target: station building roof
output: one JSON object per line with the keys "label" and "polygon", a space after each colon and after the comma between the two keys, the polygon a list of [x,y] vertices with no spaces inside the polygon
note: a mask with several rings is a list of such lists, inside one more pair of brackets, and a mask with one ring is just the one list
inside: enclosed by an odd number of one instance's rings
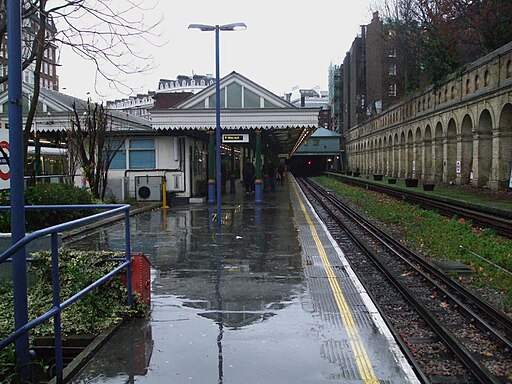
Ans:
{"label": "station building roof", "polygon": [[[274,145],[279,153],[285,153],[291,156],[295,151],[316,129],[318,125],[319,108],[299,108],[236,72],[232,72],[220,80],[220,96],[221,102],[220,125],[223,131],[237,132],[262,130]],[[170,130],[187,130],[207,132],[216,128],[216,86],[213,84],[171,108],[165,109],[151,109],[153,129],[165,131]]]}
{"label": "station building roof", "polygon": [[[73,113],[73,104],[76,104],[76,109],[79,115],[83,114],[87,107],[87,101],[62,93],[44,88],[41,88],[35,120],[31,131],[45,132],[49,133],[56,132],[64,132],[70,129],[71,121],[71,117]],[[146,132],[151,131],[151,121],[128,113],[116,110],[109,110],[109,113],[112,118],[112,126],[113,130]],[[3,127],[8,121],[7,107],[8,101],[8,95],[7,90],[0,94],[0,117]],[[33,94],[34,90],[32,85],[23,82],[22,86],[23,102],[23,117],[25,118],[29,103],[29,99]]]}

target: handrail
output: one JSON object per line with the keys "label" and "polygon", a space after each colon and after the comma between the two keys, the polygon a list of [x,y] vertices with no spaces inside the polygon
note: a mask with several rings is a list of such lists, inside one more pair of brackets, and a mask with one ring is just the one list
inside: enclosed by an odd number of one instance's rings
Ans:
{"label": "handrail", "polygon": [[[133,304],[131,277],[130,210],[130,204],[89,204],[87,205],[50,205],[26,206],[25,210],[50,209],[56,210],[77,209],[108,209],[106,211],[32,232],[9,247],[0,255],[0,263],[6,261],[33,240],[51,234],[51,257],[53,304],[52,308],[45,313],[21,326],[6,338],[0,341],[0,350],[12,343],[32,329],[53,317],[54,321],[56,376],[57,383],[63,383],[63,368],[62,341],[60,313],[89,292],[119,273],[126,268],[127,300],[129,306]],[[125,232],[125,259],[116,259],[124,262],[108,273],[61,303],[60,299],[59,254],[59,246],[58,235],[60,231],[72,229],[103,218],[115,215],[124,210]],[[14,311],[27,311],[27,308],[18,308],[14,307]],[[8,210],[11,206],[0,206],[0,210]],[[13,284],[15,285],[18,279],[14,278]]]}
{"label": "handrail", "polygon": [[[55,232],[72,229],[96,220],[111,216],[123,211],[129,210],[130,205],[120,204],[104,204],[100,205],[96,204],[90,204],[86,205],[45,205],[25,206],[25,210],[48,209],[58,210],[75,209],[112,209],[108,211],[67,222],[59,224],[39,230],[34,231],[10,246],[0,256],[0,263],[6,260],[10,256],[18,250],[32,241],[36,239]],[[5,210],[10,209],[10,206],[0,206],[0,210]]]}

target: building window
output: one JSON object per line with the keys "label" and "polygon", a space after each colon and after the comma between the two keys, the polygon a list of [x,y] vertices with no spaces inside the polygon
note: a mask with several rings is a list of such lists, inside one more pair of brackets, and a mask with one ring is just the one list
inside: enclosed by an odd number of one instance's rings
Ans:
{"label": "building window", "polygon": [[512,74],[512,61],[510,60],[509,60],[506,65],[506,78],[509,78]]}
{"label": "building window", "polygon": [[155,144],[154,139],[131,139],[129,146],[129,169],[156,169],[156,163]]}
{"label": "building window", "polygon": [[242,108],[242,86],[237,83],[233,83],[227,86],[227,107],[230,108]]}
{"label": "building window", "polygon": [[474,81],[474,88],[476,92],[479,88],[479,77],[480,76],[476,75]]}
{"label": "building window", "polygon": [[124,140],[112,140],[109,144],[111,152],[112,151],[118,150],[114,155],[109,168],[112,169],[126,169],[126,152]]}
{"label": "building window", "polygon": [[392,63],[394,64],[390,64],[389,67],[388,74],[392,76],[396,75],[396,64]]}
{"label": "building window", "polygon": [[388,96],[395,97],[396,95],[396,83],[393,83],[389,85]]}
{"label": "building window", "polygon": [[244,87],[243,89],[244,95],[244,108],[260,108],[260,96],[255,93]]}
{"label": "building window", "polygon": [[312,141],[312,145],[315,146],[319,146],[319,139],[313,139]]}
{"label": "building window", "polygon": [[488,70],[486,70],[484,76],[484,85],[485,87],[489,85],[490,81],[490,74]]}
{"label": "building window", "polygon": [[394,48],[390,48],[392,49],[389,49],[388,53],[388,57],[396,57],[396,49]]}
{"label": "building window", "polygon": [[470,92],[470,81],[468,78],[466,81],[466,94],[469,94]]}

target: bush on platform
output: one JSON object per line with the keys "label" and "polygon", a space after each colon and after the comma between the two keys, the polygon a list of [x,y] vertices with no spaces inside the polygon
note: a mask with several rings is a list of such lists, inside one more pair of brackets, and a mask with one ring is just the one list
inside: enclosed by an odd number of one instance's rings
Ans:
{"label": "bush on platform", "polygon": [[[75,303],[63,311],[61,316],[63,337],[72,337],[76,335],[89,335],[93,338],[103,331],[127,319],[147,315],[149,308],[135,294],[133,307],[127,305],[127,291],[120,276],[115,276],[99,287],[90,292]],[[110,260],[115,257],[123,257],[121,253],[117,252],[97,251],[83,251],[61,248],[59,254],[59,265],[61,288],[61,301],[64,301],[116,267],[119,263]],[[28,299],[29,307],[29,320],[41,315],[52,308],[51,273],[50,252],[45,251],[31,254],[34,261],[29,265],[29,269],[35,280],[29,291]],[[14,331],[13,297],[12,284],[5,283],[0,286],[0,339],[3,339]],[[0,351],[0,383],[16,383],[16,376],[14,371],[14,353],[13,346],[11,345]],[[37,337],[53,337],[53,321],[48,321],[33,329],[30,333],[31,345]]]}
{"label": "bush on platform", "polygon": [[[28,187],[25,193],[25,205],[71,205],[94,204],[95,200],[89,192],[69,184],[46,184],[38,184]],[[94,211],[88,210],[78,210],[27,210],[25,214],[26,218],[26,231],[32,231],[77,219],[94,213]],[[0,232],[10,232],[10,212],[3,210],[0,214]],[[0,194],[0,205],[10,205],[10,196],[7,190]]]}

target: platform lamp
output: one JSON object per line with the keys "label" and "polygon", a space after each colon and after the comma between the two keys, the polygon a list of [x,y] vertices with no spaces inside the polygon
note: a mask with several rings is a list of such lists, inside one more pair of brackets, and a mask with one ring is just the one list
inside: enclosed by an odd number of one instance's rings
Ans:
{"label": "platform lamp", "polygon": [[[235,23],[220,25],[190,24],[187,29],[198,29],[202,31],[215,31],[215,51],[216,73],[216,154],[216,186],[217,218],[217,222],[220,227],[221,224],[221,207],[222,199],[221,195],[222,191],[221,178],[221,137],[220,114],[220,75],[219,52],[219,35],[220,31],[230,31],[245,30],[247,27],[245,23],[239,22]],[[208,191],[209,194],[214,192]]]}

